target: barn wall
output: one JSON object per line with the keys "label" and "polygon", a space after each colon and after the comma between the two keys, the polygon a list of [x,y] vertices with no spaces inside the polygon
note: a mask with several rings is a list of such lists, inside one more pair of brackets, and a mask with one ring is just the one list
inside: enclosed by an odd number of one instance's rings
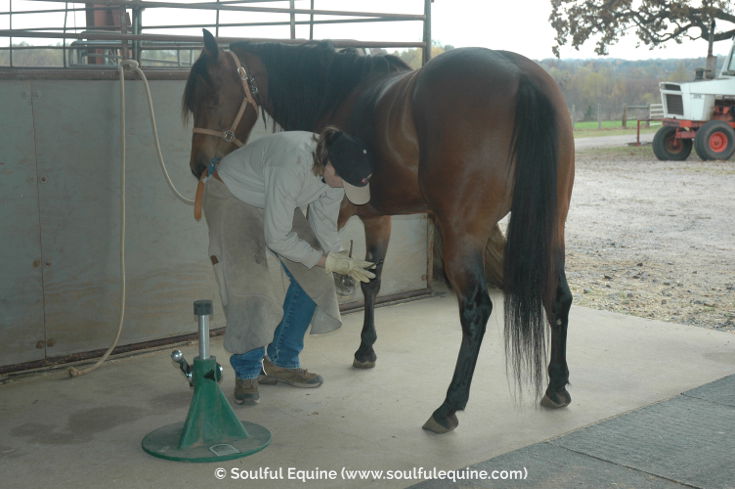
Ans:
{"label": "barn wall", "polygon": [[[119,82],[109,80],[0,80],[0,264],[0,367],[106,348],[114,338],[120,311],[120,137]],[[195,332],[191,301],[203,298],[215,299],[214,327],[224,326],[215,282],[207,256],[206,224],[192,218],[192,207],[179,201],[167,187],[156,159],[144,88],[139,80],[126,83],[127,143],[126,197],[127,201],[127,305],[121,346]],[[404,216],[396,218],[381,295],[395,295],[427,288],[427,221],[425,216]],[[172,180],[185,195],[193,196],[195,184],[188,167],[191,128],[182,125],[180,103],[184,82],[180,80],[151,80],[162,148]],[[345,244],[354,239],[356,252],[365,253],[361,224],[354,218],[343,232]],[[262,123],[258,122],[255,137],[266,133]],[[355,296],[342,299],[351,302],[359,298],[359,289]]]}

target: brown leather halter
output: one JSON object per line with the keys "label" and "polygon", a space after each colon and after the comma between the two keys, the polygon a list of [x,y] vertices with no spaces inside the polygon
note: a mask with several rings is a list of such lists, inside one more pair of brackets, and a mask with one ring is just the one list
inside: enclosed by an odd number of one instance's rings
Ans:
{"label": "brown leather halter", "polygon": [[[244,92],[244,97],[239,109],[233,122],[229,129],[223,130],[217,130],[195,127],[192,133],[208,135],[220,138],[229,143],[234,144],[238,147],[245,145],[235,136],[235,132],[248,106],[252,105],[255,111],[257,120],[259,107],[253,96],[253,92],[257,92],[254,79],[248,74],[246,69],[242,65],[236,54],[228,50],[226,52],[233,58]],[[202,214],[202,203],[204,191],[204,186],[208,178],[213,174],[219,159],[214,157],[208,166],[200,176],[195,195],[194,212],[195,219],[199,221]]]}
{"label": "brown leather halter", "polygon": [[194,128],[192,133],[209,135],[221,138],[228,142],[240,147],[244,144],[235,136],[235,132],[243,116],[248,105],[252,105],[256,112],[256,119],[259,106],[252,95],[251,86],[255,83],[253,78],[248,74],[246,69],[242,65],[236,54],[228,50],[226,52],[232,57],[237,69],[238,74],[240,78],[244,93],[244,97],[236,116],[230,128],[225,130],[216,130],[204,128]]}

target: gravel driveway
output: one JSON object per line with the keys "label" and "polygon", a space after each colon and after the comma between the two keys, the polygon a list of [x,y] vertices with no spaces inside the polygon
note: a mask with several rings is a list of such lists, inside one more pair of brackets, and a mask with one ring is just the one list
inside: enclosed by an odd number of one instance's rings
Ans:
{"label": "gravel driveway", "polygon": [[702,162],[694,154],[685,162],[661,162],[654,157],[650,146],[632,147],[592,147],[585,143],[578,145],[576,179],[571,209],[567,224],[567,274],[575,299],[575,304],[643,317],[716,329],[735,333],[735,161]]}

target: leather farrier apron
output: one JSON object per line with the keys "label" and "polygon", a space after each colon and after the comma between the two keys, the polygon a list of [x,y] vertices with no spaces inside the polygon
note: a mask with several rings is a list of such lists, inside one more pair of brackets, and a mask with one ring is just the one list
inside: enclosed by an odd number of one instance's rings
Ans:
{"label": "leather farrier apron", "polygon": [[[206,187],[203,206],[209,230],[209,253],[214,269],[227,322],[223,347],[229,352],[240,354],[269,344],[283,315],[283,301],[290,281],[282,269],[281,263],[287,268],[301,287],[317,305],[311,324],[311,334],[318,334],[333,331],[342,325],[333,277],[320,267],[308,268],[302,264],[278,256],[266,247],[264,235],[264,210],[245,203],[234,196],[220,180],[211,177]],[[322,249],[301,210],[297,209],[294,214],[293,229],[300,237],[317,249]]]}

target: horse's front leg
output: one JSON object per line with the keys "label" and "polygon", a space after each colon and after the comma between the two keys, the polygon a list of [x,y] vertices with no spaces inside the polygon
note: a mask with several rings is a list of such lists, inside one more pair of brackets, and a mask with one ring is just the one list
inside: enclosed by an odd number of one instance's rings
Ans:
{"label": "horse's front leg", "polygon": [[353,367],[363,369],[374,368],[377,356],[374,351],[373,346],[377,338],[374,319],[375,302],[380,289],[382,271],[389,241],[391,232],[391,216],[361,217],[365,230],[366,244],[366,260],[375,263],[376,267],[374,271],[376,277],[369,282],[361,284],[364,297],[364,320],[361,335],[361,344],[354,356]]}

